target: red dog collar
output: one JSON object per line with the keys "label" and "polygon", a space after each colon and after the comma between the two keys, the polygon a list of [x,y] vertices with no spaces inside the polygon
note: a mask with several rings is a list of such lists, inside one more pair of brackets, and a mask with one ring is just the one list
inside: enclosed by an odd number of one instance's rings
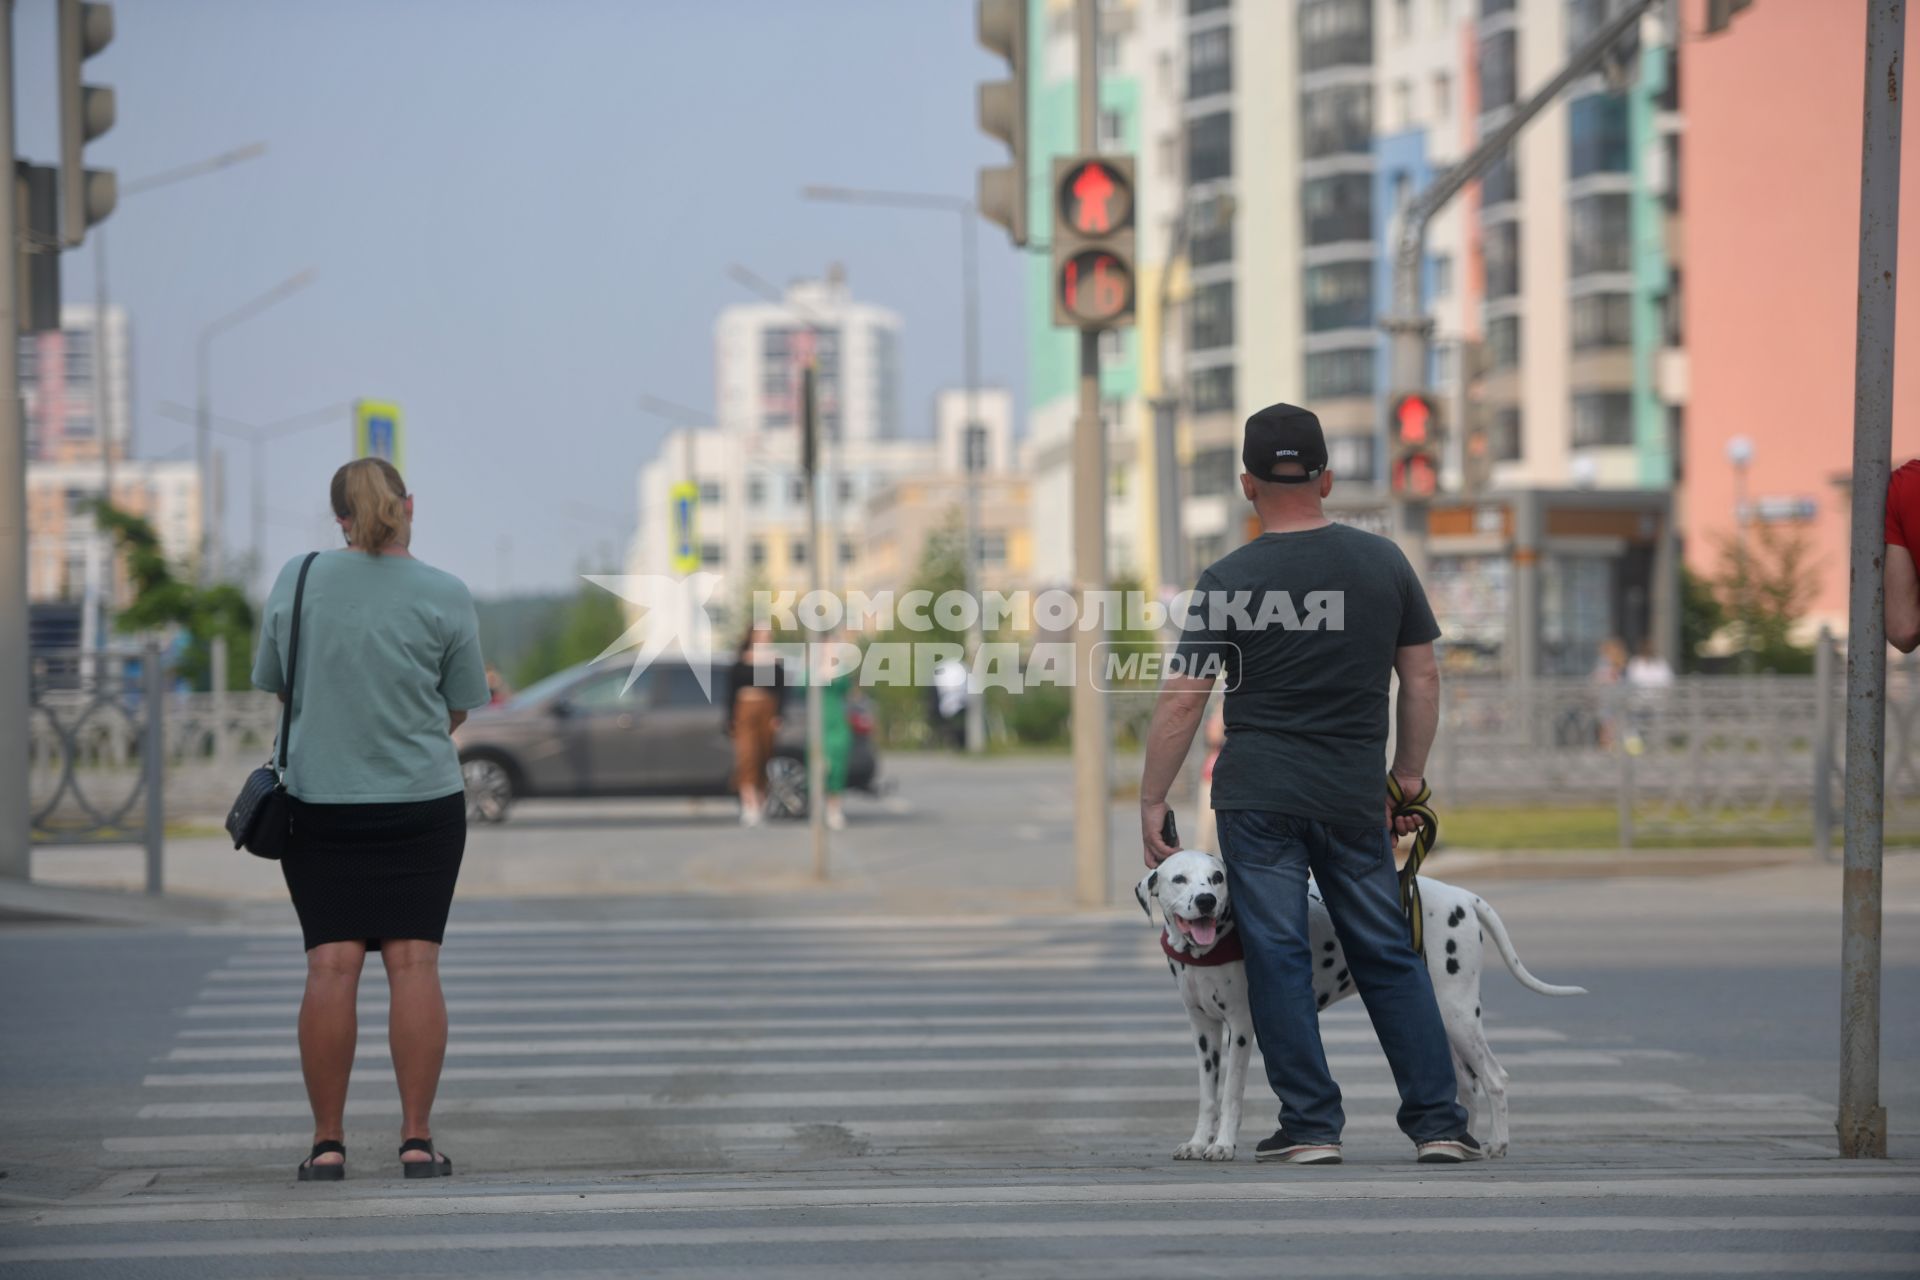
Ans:
{"label": "red dog collar", "polygon": [[1170,958],[1182,964],[1198,967],[1211,967],[1233,963],[1245,959],[1239,932],[1235,930],[1222,937],[1203,955],[1196,955],[1175,949],[1164,930],[1160,942],[1163,952]]}

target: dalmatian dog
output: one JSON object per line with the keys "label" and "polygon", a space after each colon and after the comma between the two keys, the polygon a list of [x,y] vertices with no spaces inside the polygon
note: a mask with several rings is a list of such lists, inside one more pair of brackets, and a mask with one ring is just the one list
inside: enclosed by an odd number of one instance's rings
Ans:
{"label": "dalmatian dog", "polygon": [[[1218,856],[1185,849],[1164,861],[1136,885],[1136,897],[1151,920],[1157,903],[1163,949],[1189,1015],[1199,1059],[1199,1111],[1193,1135],[1173,1153],[1176,1160],[1226,1161],[1234,1159],[1248,1062],[1254,1040],[1244,961],[1232,916],[1224,866]],[[1586,995],[1584,987],[1544,984],[1523,966],[1500,918],[1486,901],[1470,892],[1424,876],[1419,877],[1427,962],[1453,1056],[1461,1103],[1469,1111],[1469,1126],[1492,1156],[1505,1156],[1509,1143],[1507,1076],[1488,1045],[1481,1018],[1480,982],[1486,940],[1490,937],[1502,961],[1520,984],[1544,996]],[[1356,992],[1342,948],[1316,884],[1309,880],[1309,943],[1315,962],[1313,991],[1322,1010]]]}

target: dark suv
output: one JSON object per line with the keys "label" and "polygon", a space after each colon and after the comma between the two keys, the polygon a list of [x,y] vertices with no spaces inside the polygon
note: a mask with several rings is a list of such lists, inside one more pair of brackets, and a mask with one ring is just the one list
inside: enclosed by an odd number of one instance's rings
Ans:
{"label": "dark suv", "polygon": [[[530,686],[503,705],[476,710],[455,734],[472,821],[503,822],[515,800],[522,797],[637,796],[704,796],[730,794],[734,751],[722,724],[727,668],[715,666],[709,696],[686,660],[657,660],[625,689],[632,663],[617,658],[567,669]],[[768,808],[770,816],[804,817],[807,801],[804,690],[791,690],[768,770]],[[847,779],[849,788],[875,792],[878,767],[871,736],[872,719],[857,700],[846,711],[855,736]]]}

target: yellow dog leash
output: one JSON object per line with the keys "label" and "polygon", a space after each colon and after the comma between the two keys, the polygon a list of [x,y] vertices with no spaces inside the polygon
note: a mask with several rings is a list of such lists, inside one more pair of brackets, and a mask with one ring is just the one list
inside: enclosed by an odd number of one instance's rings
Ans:
{"label": "yellow dog leash", "polygon": [[1417,823],[1413,836],[1413,843],[1405,864],[1398,874],[1401,905],[1409,924],[1411,940],[1415,950],[1424,957],[1423,918],[1417,878],[1422,864],[1437,840],[1438,819],[1430,805],[1431,789],[1423,778],[1419,793],[1410,797],[1390,772],[1387,777],[1387,789],[1394,818],[1413,817]]}

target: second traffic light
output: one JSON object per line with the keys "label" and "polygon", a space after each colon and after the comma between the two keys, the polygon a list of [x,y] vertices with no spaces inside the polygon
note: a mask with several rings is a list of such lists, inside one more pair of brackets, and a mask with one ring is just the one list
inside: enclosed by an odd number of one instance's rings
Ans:
{"label": "second traffic light", "polygon": [[84,145],[108,131],[115,123],[116,105],[113,89],[83,83],[83,64],[113,40],[113,11],[110,4],[59,0],[58,21],[60,120],[60,229],[62,242],[69,247],[80,245],[88,227],[107,218],[117,203],[117,180],[113,170],[86,170],[83,153]]}
{"label": "second traffic light", "polygon": [[1434,400],[1423,394],[1406,394],[1394,401],[1390,423],[1392,442],[1389,477],[1391,491],[1404,497],[1421,498],[1433,496],[1438,488],[1438,465],[1441,430]]}
{"label": "second traffic light", "polygon": [[1096,330],[1131,325],[1135,302],[1134,250],[1135,246],[1134,162],[1130,156],[1088,155],[1055,159],[1052,170],[1052,284],[1055,325]]}

